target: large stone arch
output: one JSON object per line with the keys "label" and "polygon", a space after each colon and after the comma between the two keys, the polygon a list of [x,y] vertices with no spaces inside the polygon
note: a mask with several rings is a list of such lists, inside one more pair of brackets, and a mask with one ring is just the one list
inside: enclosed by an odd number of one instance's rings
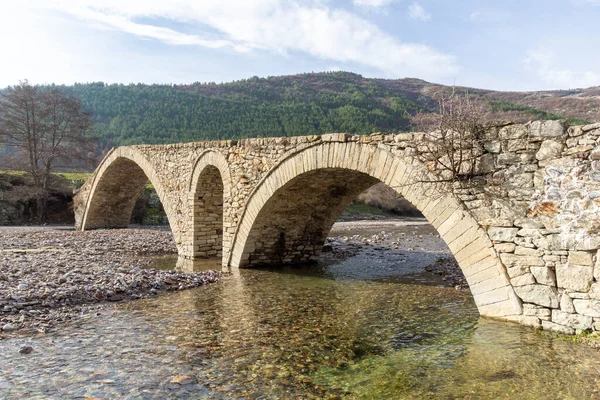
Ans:
{"label": "large stone arch", "polygon": [[[393,188],[414,205],[438,231],[453,253],[465,275],[481,315],[500,317],[519,316],[522,312],[520,302],[510,283],[504,266],[500,261],[486,232],[447,188],[442,188],[443,184],[417,182],[414,178],[425,176],[426,170],[418,160],[405,156],[398,156],[386,149],[354,142],[332,142],[318,144],[287,156],[262,179],[248,198],[233,238],[232,249],[228,264],[233,267],[242,267],[271,262],[300,262],[318,257],[324,240],[336,218],[348,202],[364,189],[379,181]],[[293,219],[293,224],[286,223],[286,219]],[[335,197],[337,201],[329,201],[329,197]],[[301,212],[295,211],[298,204]],[[312,215],[300,215],[307,212]]]}
{"label": "large stone arch", "polygon": [[228,163],[224,156],[219,151],[205,150],[195,161],[191,178],[188,187],[189,199],[192,210],[192,233],[188,254],[195,259],[222,257],[224,263],[228,258],[231,241],[232,230],[227,230],[224,223],[224,216],[230,212],[229,208],[231,200],[231,189],[232,181]]}
{"label": "large stone arch", "polygon": [[97,169],[93,179],[81,218],[77,223],[78,227],[82,230],[104,228],[112,228],[127,227],[136,201],[145,184],[149,181],[153,185],[166,212],[169,223],[175,237],[178,237],[178,230],[171,208],[168,204],[163,186],[153,166],[141,152],[133,147],[120,147],[111,151],[104,159]]}

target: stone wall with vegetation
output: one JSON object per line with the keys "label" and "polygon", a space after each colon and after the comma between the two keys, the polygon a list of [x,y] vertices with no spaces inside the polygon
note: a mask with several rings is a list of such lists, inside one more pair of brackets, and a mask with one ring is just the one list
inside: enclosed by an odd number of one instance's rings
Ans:
{"label": "stone wall with vegetation", "polygon": [[[335,134],[285,138],[266,138],[151,146],[120,147],[112,151],[76,197],[76,216],[78,227],[87,229],[127,224],[139,189],[141,172],[151,180],[166,211],[181,257],[202,257],[202,246],[210,243],[212,255],[220,240],[224,265],[236,266],[309,260],[320,255],[322,241],[343,205],[375,182],[380,181],[393,188],[426,216],[449,246],[464,272],[481,314],[569,333],[582,330],[600,330],[600,229],[600,145],[600,124],[566,127],[559,120],[490,127],[478,159],[474,185],[437,180],[436,167],[423,162],[423,133],[355,135]],[[223,194],[222,208],[216,201],[209,216],[202,216],[205,198],[198,195],[215,197],[211,188],[198,182],[206,168],[211,168],[212,182],[220,175]],[[206,230],[201,218],[208,218],[213,228]],[[222,229],[217,228],[216,220],[222,220]]]}

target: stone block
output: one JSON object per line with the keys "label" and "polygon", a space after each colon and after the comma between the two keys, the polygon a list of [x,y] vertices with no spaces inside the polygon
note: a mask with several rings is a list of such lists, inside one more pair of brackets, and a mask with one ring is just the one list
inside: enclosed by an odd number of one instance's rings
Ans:
{"label": "stone block", "polygon": [[548,321],[551,317],[551,310],[547,308],[530,304],[525,303],[524,305],[523,303],[523,314],[529,316],[534,316],[543,319],[548,319]]}
{"label": "stone block", "polygon": [[507,268],[507,272],[510,278],[512,278],[520,276],[525,274],[529,272],[529,268],[525,266],[514,266],[516,267],[511,267]]}
{"label": "stone block", "polygon": [[515,277],[510,280],[512,286],[514,287],[519,286],[523,286],[537,283],[534,277],[531,273],[525,273],[525,274]]}
{"label": "stone block", "polygon": [[541,237],[545,236],[540,232],[540,229],[535,229],[523,228],[525,229],[520,229],[517,233],[518,236],[525,237]]}
{"label": "stone block", "polygon": [[591,317],[600,317],[600,300],[575,299],[574,298],[573,303],[574,307],[577,313],[583,315]]}
{"label": "stone block", "polygon": [[557,158],[561,156],[564,146],[562,143],[552,140],[545,140],[541,145],[538,151],[535,156],[537,160],[545,160]]}
{"label": "stone block", "polygon": [[564,151],[562,155],[565,156],[573,155],[581,153],[585,153],[593,149],[594,147],[595,146],[588,145],[584,145],[582,146],[578,146],[570,148]]}
{"label": "stone block", "polygon": [[590,288],[593,278],[593,267],[588,267],[568,264],[564,266],[560,265],[556,267],[557,287],[564,288],[576,292],[587,292]]}
{"label": "stone block", "polygon": [[541,257],[533,256],[522,256],[509,253],[503,253],[499,255],[501,260],[507,268],[518,267],[545,266],[545,263]]}
{"label": "stone block", "polygon": [[556,332],[564,334],[571,335],[575,334],[575,330],[572,328],[568,327],[548,321],[542,320],[542,329]]}
{"label": "stone block", "polygon": [[592,160],[600,160],[600,146],[596,146],[591,152],[589,158]]}
{"label": "stone block", "polygon": [[515,256],[516,255],[529,256],[536,257],[542,257],[544,252],[541,250],[521,246],[517,246],[514,251]]}
{"label": "stone block", "polygon": [[582,126],[581,129],[582,132],[587,132],[596,129],[600,129],[600,123],[592,123],[594,124],[590,124]]}
{"label": "stone block", "polygon": [[565,128],[563,124],[559,121],[553,120],[547,121],[535,121],[531,123],[530,128],[530,136],[534,138],[538,137],[543,139],[546,138],[554,138],[563,136],[565,132]]}
{"label": "stone block", "polygon": [[551,268],[545,266],[543,267],[530,267],[530,271],[536,279],[537,283],[550,286],[556,286],[556,276],[554,270]]}
{"label": "stone block", "polygon": [[494,141],[488,141],[484,142],[484,148],[487,152],[496,154],[501,152],[501,142],[496,140]]}
{"label": "stone block", "polygon": [[596,261],[594,267],[594,277],[596,281],[600,281],[600,252],[599,250],[596,254]]}
{"label": "stone block", "polygon": [[552,322],[562,325],[570,327],[575,329],[579,329],[583,330],[592,328],[593,319],[589,316],[567,313],[556,309],[552,311]]}
{"label": "stone block", "polygon": [[502,140],[512,140],[525,138],[527,135],[527,129],[522,125],[511,125],[503,127],[499,130],[498,137]]}
{"label": "stone block", "polygon": [[559,305],[558,293],[556,288],[544,285],[533,284],[531,285],[515,287],[514,289],[516,294],[525,302],[552,308],[557,308]]}
{"label": "stone block", "polygon": [[569,265],[588,266],[592,266],[593,264],[592,254],[588,252],[582,251],[569,251],[568,260]]}
{"label": "stone block", "polygon": [[576,240],[576,244],[575,246],[576,250],[587,251],[600,249],[600,238],[596,237],[585,237],[585,238],[578,240]]}
{"label": "stone block", "polygon": [[511,253],[515,251],[516,245],[513,243],[498,243],[494,245],[495,250],[499,253]]}
{"label": "stone block", "polygon": [[565,293],[563,293],[560,299],[560,308],[563,312],[570,313],[574,313],[576,312],[575,308],[573,304],[573,301],[570,296],[569,296]]}
{"label": "stone block", "polygon": [[498,155],[496,161],[498,165],[510,165],[520,163],[521,161],[519,154],[512,152],[508,152],[510,153],[503,153]]}
{"label": "stone block", "polygon": [[543,223],[540,222],[530,218],[518,218],[514,220],[514,225],[521,228],[528,229],[541,229],[545,227]]}
{"label": "stone block", "polygon": [[564,292],[566,293],[573,299],[590,299],[589,293],[575,292]]}
{"label": "stone block", "polygon": [[490,240],[500,242],[511,242],[515,239],[517,232],[520,229],[516,228],[492,227],[488,228],[488,233]]}
{"label": "stone block", "polygon": [[591,299],[593,299],[600,300],[600,282],[594,282],[591,286],[589,291],[588,294]]}
{"label": "stone block", "polygon": [[412,133],[399,133],[394,136],[394,141],[397,142],[409,142],[413,141],[414,137]]}

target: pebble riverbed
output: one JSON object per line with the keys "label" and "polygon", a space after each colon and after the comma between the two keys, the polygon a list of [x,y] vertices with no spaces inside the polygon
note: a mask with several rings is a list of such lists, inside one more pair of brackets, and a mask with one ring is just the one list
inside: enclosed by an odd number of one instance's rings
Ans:
{"label": "pebble riverbed", "polygon": [[167,229],[145,229],[99,230],[84,232],[43,228],[12,228],[0,228],[0,338],[9,335],[46,332],[53,329],[59,324],[76,319],[82,315],[95,312],[111,303],[154,296],[163,291],[178,291],[216,282],[220,279],[221,272],[209,271],[190,273],[172,270],[166,271],[147,269],[150,262],[148,256],[171,254],[176,254],[172,234]]}

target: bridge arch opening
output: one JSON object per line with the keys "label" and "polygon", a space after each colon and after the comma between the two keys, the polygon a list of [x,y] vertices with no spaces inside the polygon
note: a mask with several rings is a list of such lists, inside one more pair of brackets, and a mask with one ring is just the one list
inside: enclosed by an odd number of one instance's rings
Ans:
{"label": "bridge arch opening", "polygon": [[318,260],[322,247],[333,224],[347,206],[361,193],[378,182],[378,180],[364,173],[337,168],[327,168],[307,172],[293,179],[272,195],[258,214],[248,237],[245,251],[248,256],[246,266],[273,264],[272,265],[299,263]]}
{"label": "bridge arch opening", "polygon": [[[162,190],[158,181],[149,177],[154,175],[145,162],[137,157],[131,155],[111,154],[103,163],[97,173],[81,223],[82,229],[115,228],[125,228],[130,224],[135,205],[145,187],[148,183],[152,184],[159,198],[159,202],[163,205]],[[170,219],[167,212],[167,219]]]}
{"label": "bridge arch opening", "polygon": [[318,145],[301,151],[285,159],[262,180],[248,199],[234,238],[229,265],[235,267],[248,267],[256,265],[301,263],[318,259],[325,240],[334,222],[348,204],[366,189],[379,182],[390,186],[420,211],[439,233],[462,269],[481,314],[491,316],[521,315],[520,303],[509,283],[508,277],[485,231],[447,188],[443,191],[443,184],[426,182],[418,177],[426,177],[426,169],[417,161],[405,156],[401,158],[385,150],[353,143],[332,143]]}

